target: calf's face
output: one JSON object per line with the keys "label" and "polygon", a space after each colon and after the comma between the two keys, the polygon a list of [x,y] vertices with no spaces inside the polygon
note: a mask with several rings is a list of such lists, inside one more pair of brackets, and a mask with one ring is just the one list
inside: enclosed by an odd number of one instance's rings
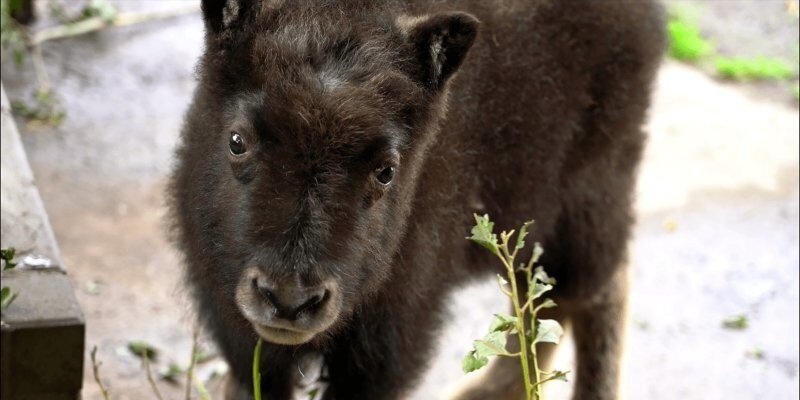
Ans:
{"label": "calf's face", "polygon": [[442,113],[447,81],[462,62],[476,35],[477,21],[469,15],[457,13],[410,18],[372,10],[344,19],[332,6],[306,7],[300,2],[263,2],[210,0],[202,2],[207,31],[206,50],[200,72],[200,84],[215,94],[204,119],[209,121],[202,153],[216,167],[207,173],[215,175],[214,196],[222,227],[205,233],[215,245],[227,250],[220,284],[232,286],[223,291],[233,296],[237,309],[264,340],[293,346],[326,337],[342,327],[391,275],[391,268],[411,205],[424,154]]}

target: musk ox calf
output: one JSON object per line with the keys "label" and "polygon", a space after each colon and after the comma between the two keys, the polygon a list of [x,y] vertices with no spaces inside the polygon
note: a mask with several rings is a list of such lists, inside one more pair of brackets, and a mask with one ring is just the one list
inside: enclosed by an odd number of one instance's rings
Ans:
{"label": "musk ox calf", "polygon": [[[575,399],[616,399],[626,294],[625,254],[632,221],[632,192],[645,137],[642,130],[651,84],[663,47],[660,9],[651,2],[541,0],[499,1],[313,1],[202,0],[206,48],[197,68],[198,83],[183,129],[170,191],[178,245],[186,259],[186,278],[200,317],[231,367],[227,398],[252,397],[251,360],[257,338],[264,339],[261,365],[264,398],[289,399],[298,374],[298,360],[314,356],[324,361],[328,385],[324,399],[400,399],[418,381],[432,350],[448,293],[466,281],[502,271],[497,261],[465,239],[475,213],[489,213],[500,227],[510,228],[531,217],[538,222],[532,238],[546,249],[541,262],[559,283],[553,297],[560,305],[548,316],[570,324],[576,343]],[[516,361],[503,359],[493,365],[482,383],[463,389],[459,399],[522,399],[523,391]]]}

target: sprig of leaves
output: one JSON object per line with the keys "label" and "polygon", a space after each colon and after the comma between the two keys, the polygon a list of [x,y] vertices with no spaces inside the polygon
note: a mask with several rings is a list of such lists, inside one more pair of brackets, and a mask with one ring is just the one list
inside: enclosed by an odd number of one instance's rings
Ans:
{"label": "sprig of leaves", "polygon": [[15,247],[10,247],[6,249],[0,249],[0,259],[2,259],[3,265],[2,271],[13,268],[18,264],[14,261],[15,251]]}
{"label": "sprig of leaves", "polygon": [[[3,264],[2,271],[14,268],[17,264],[14,260],[15,252],[15,248],[11,247],[5,249],[0,249],[0,258]],[[17,297],[18,293],[12,291],[10,287],[4,285],[0,290],[0,310],[4,310],[11,305],[11,304]]]}
{"label": "sprig of leaves", "polygon": [[58,126],[63,120],[66,114],[59,106],[52,93],[49,89],[38,89],[34,95],[34,101],[30,103],[17,99],[11,101],[11,108],[13,113],[22,117],[30,124]]}
{"label": "sprig of leaves", "polygon": [[12,16],[13,12],[20,9],[21,6],[20,1],[8,0],[0,0],[0,45],[4,48],[11,47],[14,60],[16,65],[22,65],[26,48],[25,43],[25,30]]}
{"label": "sprig of leaves", "polygon": [[[485,248],[500,259],[506,269],[506,277],[498,275],[499,290],[511,298],[515,314],[494,314],[487,333],[484,337],[473,342],[473,348],[462,358],[462,369],[466,374],[488,365],[489,357],[497,356],[516,357],[520,359],[527,400],[542,400],[541,387],[543,383],[555,380],[566,381],[567,372],[556,370],[549,372],[539,370],[536,355],[536,344],[558,344],[564,332],[558,321],[550,319],[538,319],[537,315],[541,309],[556,307],[556,302],[542,296],[552,290],[557,281],[548,275],[541,266],[533,268],[543,253],[541,246],[535,242],[531,256],[527,264],[520,264],[518,268],[514,268],[517,255],[525,246],[525,239],[532,221],[524,223],[513,241],[514,231],[501,232],[499,240],[493,230],[494,224],[487,215],[474,215],[476,223],[467,239]],[[507,335],[516,335],[522,351],[512,354],[506,349]],[[517,281],[517,272],[525,275],[527,287],[524,298],[520,294]]]}
{"label": "sprig of leaves", "polygon": [[100,390],[102,396],[104,400],[109,400],[109,394],[107,389],[102,382],[99,375],[99,369],[102,364],[101,362],[97,361],[96,356],[97,351],[97,347],[95,345],[90,353],[92,365],[93,376],[96,383]]}

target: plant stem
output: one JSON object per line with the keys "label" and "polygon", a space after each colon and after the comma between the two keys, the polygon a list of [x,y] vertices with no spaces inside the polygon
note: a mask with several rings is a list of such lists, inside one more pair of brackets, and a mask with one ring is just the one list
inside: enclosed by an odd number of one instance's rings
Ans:
{"label": "plant stem", "polygon": [[97,348],[95,345],[90,353],[91,357],[94,379],[100,389],[101,393],[104,400],[109,400],[108,394],[107,390],[102,383],[99,377],[99,368],[100,364],[96,360],[96,356]]}
{"label": "plant stem", "polygon": [[[531,354],[533,366],[533,377],[532,384],[534,392],[534,399],[540,400],[542,396],[541,391],[541,385],[539,373],[538,360],[535,343],[531,343]],[[538,308],[534,306],[534,299],[532,295],[526,304],[526,307],[530,307],[531,316],[531,320],[530,324],[533,337],[536,337],[537,330],[536,323],[536,317],[538,312]],[[533,264],[536,258],[532,255],[527,265],[524,269],[526,276],[526,282],[535,284],[532,279],[533,269]]]}
{"label": "plant stem", "polygon": [[194,377],[194,369],[196,362],[196,355],[198,342],[199,330],[199,322],[196,322],[193,328],[192,343],[190,358],[190,362],[187,370],[187,374],[185,392],[185,400],[191,400],[191,390],[192,384]]}
{"label": "plant stem", "polygon": [[[536,351],[536,344],[532,342],[531,347],[531,351],[533,366],[533,379],[532,383],[534,392],[534,399],[539,400],[542,398],[540,377],[539,374],[538,359]],[[536,314],[532,312],[531,321],[531,327],[532,333],[535,338],[536,332]]]}
{"label": "plant stem", "polygon": [[524,310],[520,308],[519,295],[517,287],[515,272],[513,266],[513,260],[507,249],[507,243],[503,243],[502,247],[506,257],[499,255],[498,256],[506,267],[513,295],[511,298],[517,320],[516,327],[518,338],[520,345],[520,359],[523,375],[526,394],[526,399],[530,400],[533,387],[530,378],[528,359],[527,340],[525,336],[525,327]]}
{"label": "plant stem", "polygon": [[262,339],[259,337],[254,351],[252,367],[253,382],[254,394],[254,400],[261,400],[261,391],[260,368],[260,358],[262,343]]}
{"label": "plant stem", "polygon": [[203,400],[211,400],[211,397],[201,380],[195,376],[193,380],[194,385],[200,399]]}
{"label": "plant stem", "polygon": [[147,379],[155,395],[158,400],[163,400],[159,390],[153,378],[150,365],[150,361],[146,351],[142,351],[142,357]]}

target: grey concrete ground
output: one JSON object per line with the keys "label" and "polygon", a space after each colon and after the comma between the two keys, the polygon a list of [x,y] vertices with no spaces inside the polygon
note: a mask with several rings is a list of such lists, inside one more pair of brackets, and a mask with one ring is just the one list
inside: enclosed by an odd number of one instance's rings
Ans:
{"label": "grey concrete ground", "polygon": [[[650,136],[638,192],[638,223],[631,247],[632,291],[624,392],[627,399],[798,399],[798,301],[798,216],[798,104],[750,93],[738,86],[715,81],[696,69],[668,61],[660,72],[649,124]],[[98,346],[102,373],[116,399],[151,398],[139,362],[123,349],[128,340],[144,339],[163,349],[159,365],[188,360],[191,316],[179,283],[179,260],[165,238],[163,187],[183,112],[193,88],[192,69],[200,50],[202,24],[195,15],[175,20],[113,30],[44,45],[44,54],[54,87],[68,116],[60,127],[28,126],[18,119],[31,165],[87,321],[87,347]],[[413,399],[441,398],[463,378],[458,362],[472,340],[484,332],[490,313],[505,309],[493,282],[467,288],[454,297],[450,326],[442,334],[440,352]],[[10,99],[29,97],[34,80],[30,67],[17,69],[4,56],[1,75]],[[720,325],[726,316],[743,313],[751,324],[745,330],[727,330]],[[87,366],[84,398],[100,398]],[[569,339],[555,364],[572,370]],[[553,399],[566,398],[569,384],[552,384]],[[180,398],[181,389],[164,384],[160,387],[171,398]],[[762,359],[747,355],[757,348],[763,352]],[[185,2],[157,2],[161,8]],[[769,9],[754,7],[753,18]]]}

